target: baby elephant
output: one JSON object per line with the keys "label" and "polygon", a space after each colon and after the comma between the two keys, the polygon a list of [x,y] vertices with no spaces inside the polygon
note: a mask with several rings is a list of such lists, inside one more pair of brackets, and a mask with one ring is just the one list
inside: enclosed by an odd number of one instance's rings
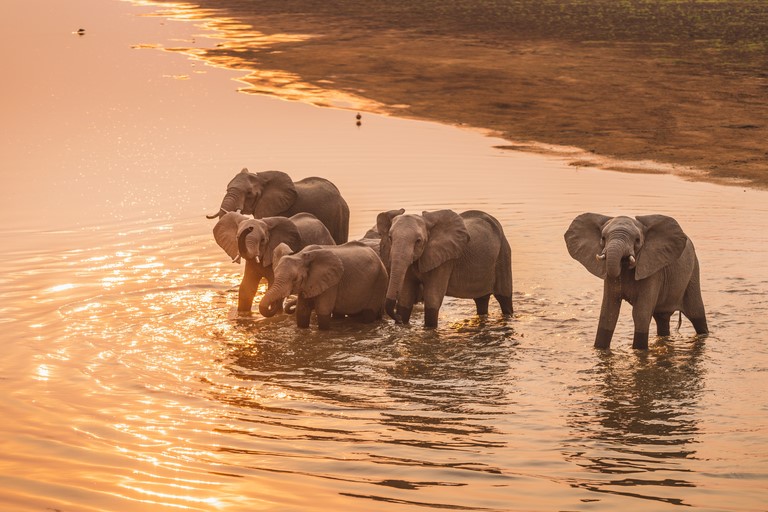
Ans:
{"label": "baby elephant", "polygon": [[299,213],[291,217],[268,217],[256,219],[234,212],[223,214],[213,229],[214,237],[219,246],[236,262],[245,259],[245,270],[239,289],[238,312],[250,312],[261,279],[266,278],[269,287],[273,283],[273,264],[272,257],[274,249],[281,243],[287,244],[293,251],[297,251],[310,244],[335,244],[334,240],[325,225],[310,213]]}
{"label": "baby elephant", "polygon": [[290,255],[290,248],[282,244],[275,250],[274,283],[267,291],[260,303],[259,310],[263,316],[273,316],[274,304],[281,303],[289,294],[297,294],[296,320],[298,328],[309,328],[311,310],[315,309],[319,329],[329,329],[331,316],[354,315],[364,322],[370,322],[381,318],[388,279],[386,269],[374,250],[362,243],[356,241],[337,246],[308,246],[297,253]]}
{"label": "baby elephant", "polygon": [[659,337],[669,335],[671,315],[678,310],[690,320],[698,334],[709,333],[700,288],[699,265],[692,243],[673,218],[662,215],[638,216],[634,219],[625,216],[611,217],[593,213],[584,213],[575,218],[564,235],[569,254],[592,273],[604,280],[604,292],[595,344],[596,348],[609,348],[619,314],[622,299],[633,305],[634,334],[633,349],[647,349],[651,316],[655,320]]}

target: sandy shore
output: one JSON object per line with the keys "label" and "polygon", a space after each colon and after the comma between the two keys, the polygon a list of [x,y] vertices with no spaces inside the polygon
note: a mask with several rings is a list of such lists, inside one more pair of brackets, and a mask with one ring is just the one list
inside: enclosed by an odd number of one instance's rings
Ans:
{"label": "sandy shore", "polygon": [[548,151],[547,145],[573,147],[572,165],[601,165],[606,168],[682,173],[700,179],[768,188],[768,4],[746,0],[708,3],[682,3],[655,2],[629,2],[636,10],[624,10],[596,0],[591,7],[565,0],[548,4],[531,0],[460,2],[372,2],[360,3],[300,1],[287,3],[276,0],[201,0],[198,4],[237,21],[226,25],[228,32],[242,35],[254,29],[266,34],[308,34],[310,38],[286,38],[265,44],[248,37],[206,52],[206,57],[220,61],[231,57],[237,66],[287,71],[316,86],[335,89],[374,100],[382,110],[401,116],[427,119],[490,130],[511,141],[510,148]]}

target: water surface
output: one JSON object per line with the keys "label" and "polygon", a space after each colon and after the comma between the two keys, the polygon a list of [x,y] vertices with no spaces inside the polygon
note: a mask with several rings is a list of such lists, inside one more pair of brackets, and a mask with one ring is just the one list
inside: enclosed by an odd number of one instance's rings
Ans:
{"label": "water surface", "polygon": [[[219,69],[180,51],[223,43],[194,11],[181,7],[165,18],[151,5],[86,0],[9,2],[2,32],[4,136],[0,140],[2,159],[0,285],[2,317],[0,502],[5,510],[421,510],[671,510],[681,506],[704,510],[762,510],[768,497],[765,400],[768,258],[766,192],[683,181],[672,176],[623,174],[570,166],[563,160],[493,148],[506,143],[473,131],[364,113],[359,129],[352,111],[239,93],[241,72]],[[216,210],[228,179],[244,165],[255,171],[276,167],[298,178],[317,174],[335,181],[351,206],[351,235],[362,236],[380,210],[484,209],[501,220],[513,250],[515,318],[503,319],[495,302],[487,319],[476,317],[472,301],[447,299],[436,330],[423,330],[418,308],[413,326],[334,324],[332,332],[297,331],[291,317],[238,317],[235,310],[240,269],[215,245],[204,213]],[[712,335],[699,339],[686,321],[670,338],[652,339],[649,352],[631,351],[631,310],[625,306],[610,352],[592,350],[602,284],[568,256],[561,236],[572,218],[583,211],[617,214],[665,213],[676,217],[697,246]],[[332,104],[365,107],[364,100],[330,95]]]}

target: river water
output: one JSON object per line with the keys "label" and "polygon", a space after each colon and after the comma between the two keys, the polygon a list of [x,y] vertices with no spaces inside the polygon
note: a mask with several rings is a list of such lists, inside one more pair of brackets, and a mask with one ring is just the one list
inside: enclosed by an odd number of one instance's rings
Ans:
{"label": "river water", "polygon": [[[256,70],[277,97],[238,93],[243,72],[206,64],[199,49],[227,43],[206,15],[179,4],[162,14],[149,2],[10,0],[2,20],[3,114],[0,255],[0,409],[0,508],[11,511],[262,510],[671,510],[684,505],[699,510],[764,510],[768,497],[768,407],[766,403],[768,308],[768,193],[682,180],[674,176],[625,174],[569,165],[566,159],[496,149],[506,143],[474,131],[370,114],[363,100],[312,88],[272,70]],[[216,210],[228,180],[245,165],[253,171],[278,167],[297,179],[316,174],[335,181],[350,205],[352,237],[362,235],[381,210],[484,209],[501,220],[513,250],[515,318],[504,319],[493,301],[488,318],[475,317],[473,301],[447,299],[436,330],[424,330],[418,308],[410,328],[386,321],[364,326],[335,321],[331,332],[297,331],[292,317],[237,317],[236,303],[241,267],[232,263],[214,243],[206,213]],[[568,256],[562,236],[572,217],[587,210],[608,214],[664,213],[676,217],[697,246],[712,335],[698,339],[687,322],[669,338],[652,339],[649,352],[633,352],[630,307],[624,307],[610,352],[591,348],[601,299],[602,284]],[[279,98],[324,95],[332,109]],[[354,125],[357,108],[363,110],[362,127]]]}

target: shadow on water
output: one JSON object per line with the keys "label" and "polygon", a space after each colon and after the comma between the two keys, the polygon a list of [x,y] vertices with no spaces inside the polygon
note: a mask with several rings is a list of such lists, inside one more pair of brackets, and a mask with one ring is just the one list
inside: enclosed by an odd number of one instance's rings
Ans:
{"label": "shadow on water", "polygon": [[659,501],[676,505],[687,505],[682,498],[659,496],[667,489],[696,487],[683,476],[691,472],[689,460],[696,457],[695,445],[700,432],[696,413],[704,386],[704,337],[659,338],[648,352],[617,353],[609,351],[597,353],[598,361],[592,368],[580,372],[581,383],[571,387],[572,394],[581,397],[565,419],[575,441],[564,450],[566,460],[586,470],[595,477],[571,482],[572,487],[598,492]]}

